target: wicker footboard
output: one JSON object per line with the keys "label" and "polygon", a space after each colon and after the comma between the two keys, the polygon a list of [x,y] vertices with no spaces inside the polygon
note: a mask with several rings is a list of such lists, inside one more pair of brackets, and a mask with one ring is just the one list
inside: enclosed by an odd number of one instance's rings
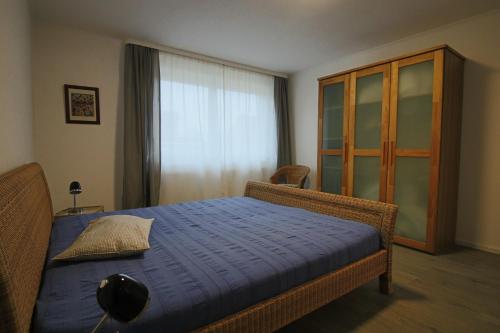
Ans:
{"label": "wicker footboard", "polygon": [[387,294],[391,293],[392,243],[395,220],[397,212],[397,206],[389,204],[307,190],[297,189],[257,182],[248,182],[246,187],[245,196],[282,205],[297,207],[324,214],[331,215],[372,225],[380,231],[384,249],[370,256],[355,262],[343,268],[306,283],[270,299],[266,300],[244,310],[196,330],[197,333],[231,332],[273,332],[370,281],[379,277],[381,292]]}
{"label": "wicker footboard", "polygon": [[332,273],[327,274],[310,282],[304,284],[263,302],[197,330],[196,333],[232,332],[253,332],[257,333],[272,332],[277,330],[340,297],[383,274],[387,267],[387,250],[382,250],[374,254]]}

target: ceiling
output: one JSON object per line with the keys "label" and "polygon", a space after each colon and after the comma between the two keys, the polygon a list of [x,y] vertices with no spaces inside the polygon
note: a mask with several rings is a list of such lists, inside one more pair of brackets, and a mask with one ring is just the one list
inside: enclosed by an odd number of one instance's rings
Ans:
{"label": "ceiling", "polygon": [[500,0],[275,0],[82,0],[78,1],[58,0],[32,0],[31,4],[33,16],[38,21],[47,21],[112,35],[121,38],[132,38],[157,43],[276,71],[291,73],[351,53],[393,41],[410,35],[500,7]]}

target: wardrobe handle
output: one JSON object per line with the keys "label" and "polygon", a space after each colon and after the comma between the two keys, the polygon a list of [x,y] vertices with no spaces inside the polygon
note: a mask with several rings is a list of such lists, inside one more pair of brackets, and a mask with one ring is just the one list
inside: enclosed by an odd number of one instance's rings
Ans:
{"label": "wardrobe handle", "polygon": [[382,160],[382,165],[386,165],[386,150],[387,142],[385,142],[383,143]]}
{"label": "wardrobe handle", "polygon": [[393,141],[391,142],[390,153],[390,166],[392,166],[394,164],[395,160],[395,142]]}
{"label": "wardrobe handle", "polygon": [[347,163],[348,155],[348,144],[346,141],[344,144],[344,164]]}

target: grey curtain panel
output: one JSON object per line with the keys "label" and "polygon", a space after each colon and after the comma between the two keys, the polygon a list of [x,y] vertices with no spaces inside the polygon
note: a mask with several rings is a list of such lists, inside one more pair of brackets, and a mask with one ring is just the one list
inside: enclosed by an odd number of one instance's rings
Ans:
{"label": "grey curtain panel", "polygon": [[131,44],[127,44],[125,48],[124,103],[124,171],[123,188],[123,209],[153,206],[158,204],[159,199],[160,177],[160,85],[159,54],[158,50]]}
{"label": "grey curtain panel", "polygon": [[278,151],[277,166],[278,168],[282,166],[291,164],[291,150],[290,127],[288,104],[288,96],[287,79],[280,77],[274,77],[274,97],[276,114],[277,126]]}

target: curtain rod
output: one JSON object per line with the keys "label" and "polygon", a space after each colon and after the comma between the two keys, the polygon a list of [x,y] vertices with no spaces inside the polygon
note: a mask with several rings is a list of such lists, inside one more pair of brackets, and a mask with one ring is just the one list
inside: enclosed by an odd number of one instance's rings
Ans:
{"label": "curtain rod", "polygon": [[263,74],[286,78],[288,78],[288,74],[284,73],[272,71],[256,67],[209,56],[193,52],[183,50],[159,44],[143,41],[132,39],[128,39],[124,42],[127,44],[133,44],[146,47],[157,49],[161,51],[205,61],[220,64],[226,66],[247,70]]}

